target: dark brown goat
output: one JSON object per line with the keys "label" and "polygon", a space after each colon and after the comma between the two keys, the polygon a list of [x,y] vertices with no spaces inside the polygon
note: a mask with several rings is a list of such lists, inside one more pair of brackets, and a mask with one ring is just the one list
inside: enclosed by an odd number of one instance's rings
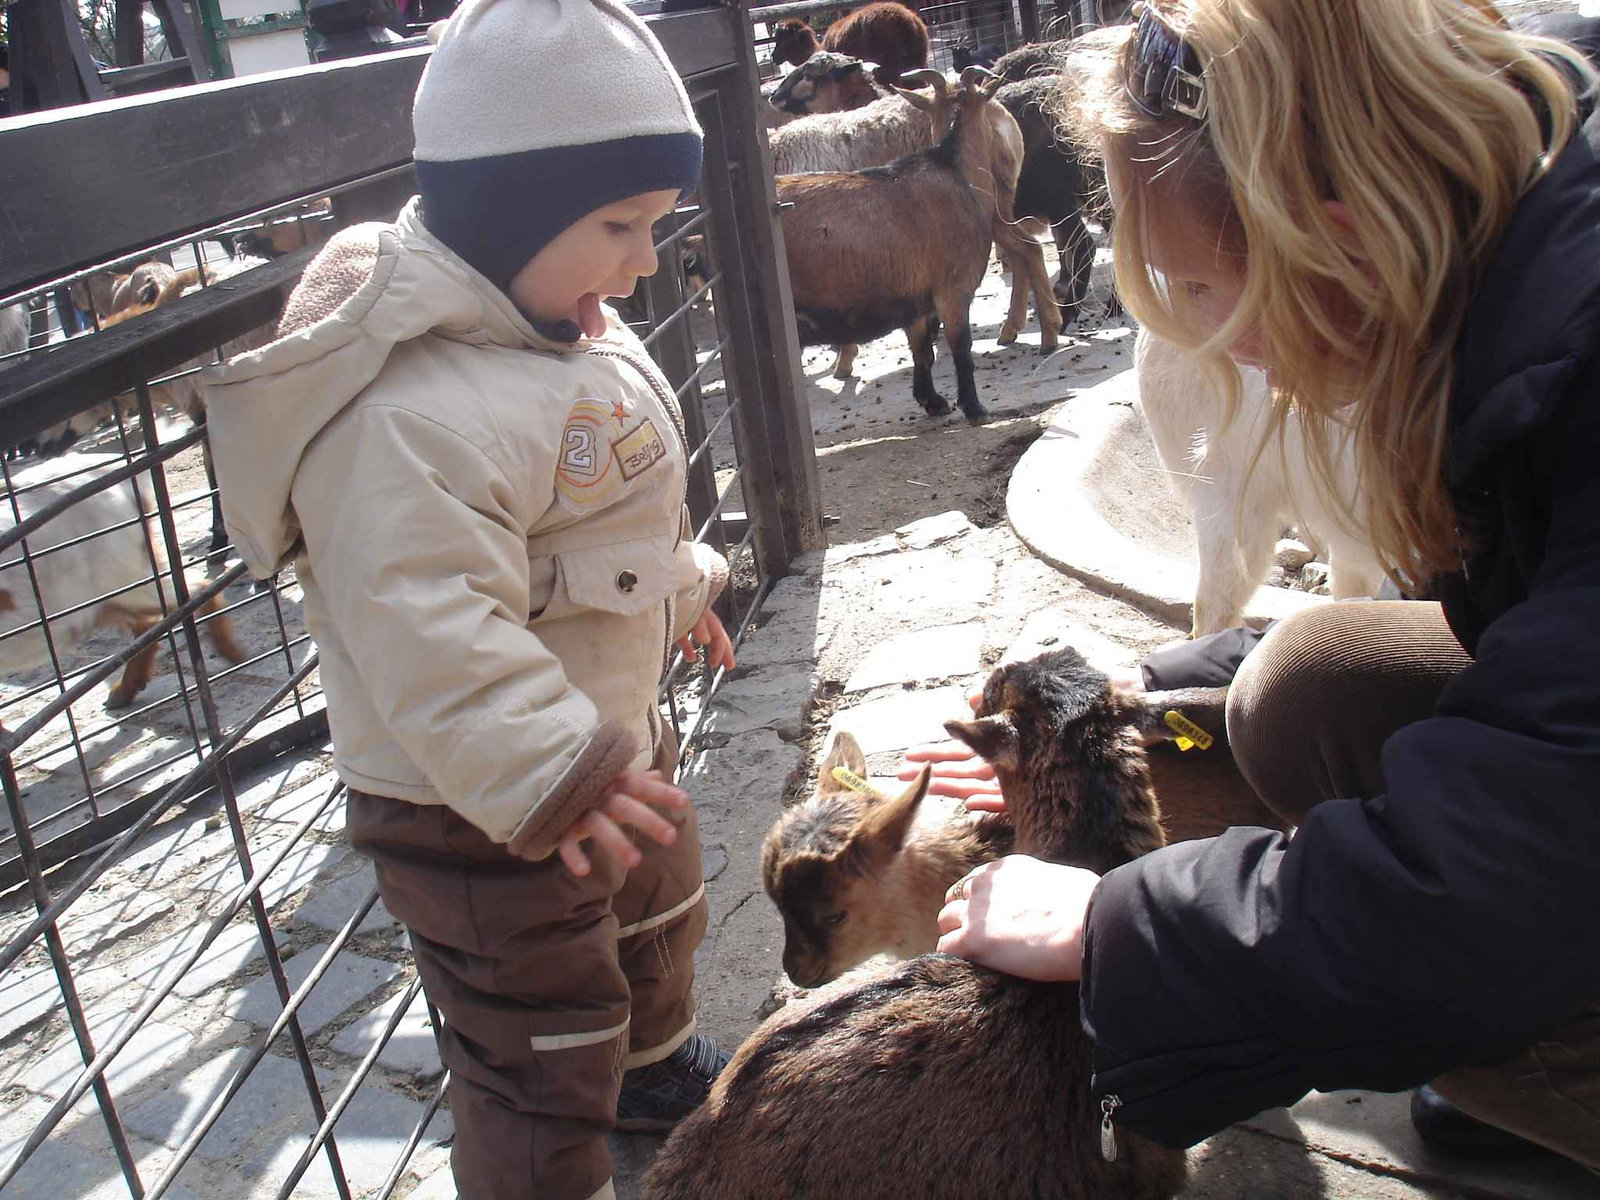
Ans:
{"label": "dark brown goat", "polygon": [[771,52],[771,62],[774,66],[783,65],[801,66],[822,48],[814,30],[800,17],[791,17],[779,21],[774,28]]}
{"label": "dark brown goat", "polygon": [[918,14],[896,0],[878,0],[853,11],[827,28],[822,40],[822,49],[852,56],[878,65],[877,77],[880,82],[899,85],[903,72],[927,66],[930,46],[927,26]]}
{"label": "dark brown goat", "polygon": [[[1119,1131],[1112,1161],[1101,1152],[1101,1098],[1090,1093],[1090,1047],[1079,1025],[1077,985],[1025,982],[955,958],[930,955],[826,988],[774,1015],[739,1049],[703,1104],[668,1139],[644,1183],[644,1200],[799,1200],[803,1197],[848,1196],[858,1200],[966,1200],[976,1193],[1003,1200],[1163,1200],[1180,1190],[1186,1173],[1183,1154]],[[977,720],[946,727],[995,764],[1015,825],[1019,851],[1104,872],[1164,844],[1142,742],[1173,703],[1171,694],[1125,695],[1070,649],[1034,660],[997,669],[987,681]]]}

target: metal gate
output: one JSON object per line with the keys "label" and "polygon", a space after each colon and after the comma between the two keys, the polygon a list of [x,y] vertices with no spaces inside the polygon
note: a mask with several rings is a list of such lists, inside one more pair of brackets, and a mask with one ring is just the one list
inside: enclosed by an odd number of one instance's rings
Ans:
{"label": "metal gate", "polygon": [[[217,239],[277,253],[291,228],[313,241],[349,221],[390,217],[411,190],[409,101],[428,52],[407,51],[231,84],[201,86],[131,104],[90,105],[0,123],[0,308],[19,300],[35,318],[35,345],[0,361],[0,442],[17,446],[109,402],[108,421],[61,459],[8,458],[0,472],[0,663],[43,661],[0,680],[0,765],[8,822],[0,837],[0,1051],[0,1188],[8,1195],[279,1195],[389,1196],[401,1187],[411,1155],[436,1140],[447,1078],[391,1059],[396,1031],[418,1011],[420,983],[373,887],[342,866],[342,789],[314,756],[281,757],[292,746],[326,743],[326,719],[292,570],[256,586],[226,548],[213,545],[203,426],[161,420],[164,405],[191,393],[198,360],[271,324],[315,245],[242,271]],[[766,591],[794,557],[823,544],[809,418],[797,402],[798,354],[747,23],[739,10],[715,8],[651,20],[687,84],[708,139],[700,195],[658,229],[663,267],[644,292],[641,333],[679,395],[690,440],[690,501],[696,536],[726,550],[733,571],[723,619],[741,640]],[[102,319],[91,300],[103,266],[154,258],[204,285],[133,320]],[[659,695],[690,760],[714,679],[677,659]],[[354,1021],[338,990],[361,971],[383,1006]],[[73,317],[72,286],[91,301],[90,331],[45,330],[51,309]],[[687,285],[680,251],[692,241],[704,265]],[[122,627],[91,627],[109,613]]]}

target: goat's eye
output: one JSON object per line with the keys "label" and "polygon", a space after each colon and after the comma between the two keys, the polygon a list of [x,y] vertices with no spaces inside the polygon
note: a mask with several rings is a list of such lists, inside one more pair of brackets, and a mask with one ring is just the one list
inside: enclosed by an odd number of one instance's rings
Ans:
{"label": "goat's eye", "polygon": [[626,223],[611,221],[607,221],[604,226],[608,232],[617,235],[624,235],[632,232],[632,226]]}
{"label": "goat's eye", "polygon": [[1186,292],[1190,299],[1199,299],[1210,292],[1209,286],[1204,284],[1192,282],[1188,282],[1183,285]]}
{"label": "goat's eye", "polygon": [[828,915],[824,920],[824,923],[829,926],[837,926],[841,924],[846,920],[848,915],[847,911],[840,911]]}

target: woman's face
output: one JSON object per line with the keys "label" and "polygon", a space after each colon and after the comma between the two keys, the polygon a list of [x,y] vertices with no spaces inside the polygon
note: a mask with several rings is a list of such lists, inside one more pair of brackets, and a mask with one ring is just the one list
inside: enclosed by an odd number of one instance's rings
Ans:
{"label": "woman's face", "polygon": [[[1149,235],[1147,241],[1147,265],[1165,279],[1174,311],[1191,322],[1196,333],[1208,339],[1222,328],[1237,307],[1243,291],[1244,256],[1216,226],[1197,218],[1177,198],[1162,204],[1164,197],[1150,196],[1148,202]],[[1236,364],[1270,372],[1272,368],[1259,327],[1251,324],[1226,347]]]}

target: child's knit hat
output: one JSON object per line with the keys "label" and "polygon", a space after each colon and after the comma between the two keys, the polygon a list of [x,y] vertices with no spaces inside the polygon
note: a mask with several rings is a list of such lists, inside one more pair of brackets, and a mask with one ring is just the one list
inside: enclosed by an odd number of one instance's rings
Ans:
{"label": "child's knit hat", "polygon": [[668,189],[690,190],[698,183],[702,133],[683,85],[656,36],[619,0],[468,0],[451,16],[420,82],[414,103],[415,165],[426,228],[501,289],[540,249],[570,225],[595,210],[633,195]]}

